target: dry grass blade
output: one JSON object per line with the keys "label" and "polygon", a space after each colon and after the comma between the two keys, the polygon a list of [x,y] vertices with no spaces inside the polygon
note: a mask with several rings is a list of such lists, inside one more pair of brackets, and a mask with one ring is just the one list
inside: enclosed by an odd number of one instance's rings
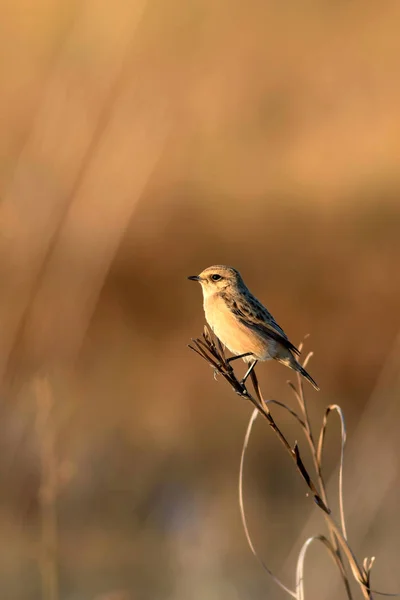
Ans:
{"label": "dry grass blade", "polygon": [[372,557],[369,559],[366,557],[363,562],[363,567],[365,578],[368,583],[369,586],[370,584],[371,571],[376,557]]}
{"label": "dry grass blade", "polygon": [[297,413],[284,403],[280,401],[272,399],[263,402],[268,405],[269,404],[273,404],[278,406],[284,409],[296,419],[302,428],[304,428],[305,424],[303,420],[301,419]]}
{"label": "dry grass blade", "polygon": [[329,415],[335,410],[339,416],[341,424],[341,444],[339,468],[339,504],[341,527],[344,538],[347,540],[347,535],[344,510],[343,491],[343,475],[344,453],[346,442],[346,429],[345,422],[342,410],[339,405],[334,404],[327,407],[324,416],[319,438],[317,450],[317,459],[320,471],[322,468],[322,458],[326,431]]}
{"label": "dry grass blade", "polygon": [[[370,587],[370,572],[373,562],[364,561],[363,567],[360,566],[351,548],[348,543],[344,523],[343,501],[341,499],[341,527],[336,523],[332,516],[327,500],[324,482],[320,463],[326,426],[327,414],[336,409],[341,418],[342,430],[341,471],[343,462],[344,443],[346,439],[343,415],[336,405],[332,405],[325,416],[322,437],[318,450],[315,444],[309,420],[302,379],[299,374],[299,389],[290,383],[291,387],[295,394],[303,414],[304,420],[294,411],[281,402],[274,400],[264,400],[254,369],[250,375],[254,388],[256,397],[249,393],[245,385],[238,380],[226,357],[221,343],[205,328],[202,339],[192,339],[193,345],[188,346],[198,354],[230,383],[237,394],[252,403],[255,408],[247,431],[241,459],[239,489],[239,497],[242,519],[248,543],[252,551],[264,568],[285,591],[297,598],[296,594],[279,581],[270,571],[258,556],[250,537],[243,507],[243,487],[242,483],[244,458],[251,430],[256,414],[260,413],[266,420],[275,433],[294,462],[297,469],[312,494],[313,500],[324,513],[326,521],[332,539],[331,543],[323,536],[318,537],[328,548],[334,552],[336,564],[340,570],[349,600],[352,596],[341,552],[342,550],[351,568],[354,578],[360,586],[360,590],[365,599],[371,600],[373,591]],[[269,404],[274,404],[284,408],[295,418],[301,426],[309,443],[317,474],[320,492],[317,488],[302,461],[297,443],[292,447],[274,419],[269,409]],[[394,597],[398,595],[379,592],[373,592],[383,596]],[[303,364],[306,365],[313,354],[309,352]],[[342,499],[342,473],[340,479],[340,494]]]}
{"label": "dry grass blade", "polygon": [[301,398],[299,393],[297,389],[293,383],[289,380],[288,379],[287,383],[295,395],[295,396],[298,401],[301,407]]}
{"label": "dry grass blade", "polygon": [[274,420],[262,395],[254,369],[251,373],[251,377],[258,401],[249,393],[247,389],[236,377],[232,368],[227,361],[224,354],[220,354],[214,342],[212,337],[207,329],[207,333],[203,335],[203,339],[196,339],[192,340],[196,347],[197,352],[210,364],[230,383],[237,394],[251,402],[267,420],[270,426],[274,431],[289,454],[294,461],[298,470],[310,491],[316,504],[326,513],[330,512],[321,497],[312,479],[309,475],[302,461],[298,447],[292,447]]}
{"label": "dry grass blade", "polygon": [[330,510],[323,501],[320,496],[312,480],[301,459],[297,441],[294,445],[294,446],[292,451],[295,457],[296,463],[302,475],[308,486],[313,493],[315,502],[326,514],[330,515]]}
{"label": "dry grass blade", "polygon": [[205,350],[200,344],[198,340],[193,340],[193,345],[194,343],[195,347],[189,344],[188,347],[192,350],[196,352],[198,354],[209,363],[212,367],[216,368],[219,364],[214,360],[212,356],[209,356]]}
{"label": "dry grass blade", "polygon": [[246,432],[241,454],[239,474],[239,503],[242,522],[246,538],[251,551],[262,567],[274,581],[278,586],[294,598],[297,598],[297,594],[289,588],[276,577],[260,557],[252,541],[249,531],[244,507],[243,492],[243,482],[244,462],[246,450],[247,449],[253,425],[259,413],[257,408],[253,410]]}
{"label": "dry grass blade", "polygon": [[341,561],[334,549],[330,541],[324,535],[317,535],[309,538],[305,541],[300,551],[296,569],[296,588],[297,594],[296,596],[298,600],[305,600],[304,589],[304,571],[306,554],[311,544],[316,541],[320,541],[327,549],[330,555],[340,571],[342,570],[343,566]]}
{"label": "dry grass blade", "polygon": [[327,513],[330,512],[320,495],[313,481],[307,471],[301,458],[297,443],[292,448],[288,441],[274,420],[267,406],[271,401],[265,401],[262,395],[255,371],[253,370],[251,374],[251,378],[253,383],[260,406],[260,410],[268,420],[270,426],[275,432],[295,463],[297,468],[303,479],[312,493],[314,500],[319,507]]}
{"label": "dry grass blade", "polygon": [[257,406],[256,400],[249,395],[245,386],[239,382],[234,373],[233,369],[226,359],[223,348],[219,340],[215,341],[206,326],[202,338],[192,339],[192,344],[187,345],[189,348],[201,356],[214,370],[222,375],[232,386],[236,393],[245,398],[250,399],[253,404]]}
{"label": "dry grass blade", "polygon": [[[305,426],[305,435],[309,446],[318,480],[320,494],[324,502],[328,507],[328,501],[325,484],[322,472],[322,467],[321,463],[318,459],[317,450],[310,423],[306,399],[304,393],[303,380],[300,374],[298,374],[298,389],[290,382],[288,382],[296,398],[304,417]],[[341,573],[348,597],[351,600],[352,594],[347,575],[343,564],[341,561],[341,554],[340,545],[331,522],[327,515],[325,515],[325,520],[328,528],[332,546],[340,561],[342,566]],[[310,351],[303,362],[303,367],[306,368],[313,354]],[[304,343],[302,342],[299,347],[302,350]]]}

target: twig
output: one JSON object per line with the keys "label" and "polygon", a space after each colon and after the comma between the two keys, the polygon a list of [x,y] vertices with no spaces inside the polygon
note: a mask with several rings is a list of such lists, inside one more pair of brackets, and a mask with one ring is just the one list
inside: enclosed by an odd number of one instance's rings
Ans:
{"label": "twig", "polygon": [[[321,462],[327,415],[333,410],[337,410],[342,421],[341,471],[343,464],[343,455],[345,439],[345,432],[343,416],[334,405],[329,407],[324,419],[317,450],[314,441],[310,424],[301,379],[299,383],[299,391],[291,384],[298,400],[303,413],[303,419],[283,403],[276,400],[264,400],[254,370],[251,374],[251,378],[255,391],[256,397],[249,393],[245,385],[238,381],[232,368],[227,360],[222,346],[218,339],[214,338],[206,326],[202,338],[192,339],[192,343],[189,347],[207,361],[214,371],[219,373],[227,380],[238,395],[250,401],[260,414],[264,417],[279,439],[295,464],[297,470],[311,492],[314,502],[323,511],[332,539],[331,543],[323,536],[318,536],[307,541],[303,548],[305,552],[311,540],[318,539],[323,542],[330,552],[341,573],[349,600],[352,598],[351,591],[340,550],[344,553],[350,565],[354,578],[358,584],[365,599],[372,600],[372,592],[386,596],[396,596],[396,594],[389,594],[373,591],[370,586],[370,575],[374,559],[365,559],[361,568],[348,543],[344,518],[342,484],[342,473],[339,480],[340,490],[340,509],[341,527],[336,523],[332,516],[328,503],[322,472]],[[315,464],[320,492],[305,467],[301,457],[297,442],[292,447],[272,416],[268,404],[274,404],[286,408],[299,423],[304,431],[309,442]],[[243,490],[242,486],[244,453],[247,447],[251,430],[255,417],[253,412],[246,434],[245,442],[242,451],[239,487],[239,494],[242,519],[247,539],[252,551],[267,571],[281,587],[291,595],[301,600],[302,589],[298,584],[295,593],[277,579],[259,558],[249,534],[243,506]],[[298,563],[298,573],[302,573],[304,558],[301,552]],[[305,365],[311,355],[307,356]]]}
{"label": "twig", "polygon": [[252,413],[246,432],[241,454],[239,474],[239,504],[242,522],[246,538],[251,551],[263,568],[270,576],[280,588],[287,592],[291,596],[297,600],[297,593],[281,582],[279,578],[275,576],[259,555],[252,541],[249,531],[244,507],[243,487],[244,459],[253,425],[259,413],[258,408],[255,408]]}
{"label": "twig", "polygon": [[[302,377],[298,373],[298,390],[290,381],[289,384],[294,393],[304,417],[305,426],[304,431],[310,450],[319,485],[319,490],[324,501],[328,506],[328,501],[325,484],[322,472],[322,466],[321,457],[318,452],[315,443],[309,418],[307,402],[305,398]],[[340,545],[329,519],[325,515],[325,520],[328,528],[332,546],[339,559],[339,563],[342,567],[340,570],[349,600],[352,600],[352,594],[349,582],[341,556]],[[344,420],[342,426],[341,453],[339,482],[342,483],[342,475],[344,448],[346,439],[345,435]],[[343,535],[346,539],[346,530],[343,510],[341,510],[341,522]],[[339,494],[339,503],[341,509],[343,507],[343,502],[342,485],[340,485]],[[306,357],[303,363],[305,369],[313,354],[311,351]],[[326,424],[325,420],[322,428],[323,432],[321,444],[323,444]],[[303,341],[299,346],[300,353],[303,348]],[[358,574],[353,572],[356,578]]]}

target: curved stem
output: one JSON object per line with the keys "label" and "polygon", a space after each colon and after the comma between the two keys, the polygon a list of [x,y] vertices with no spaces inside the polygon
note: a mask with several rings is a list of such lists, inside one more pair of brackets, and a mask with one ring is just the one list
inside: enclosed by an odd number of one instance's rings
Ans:
{"label": "curved stem", "polygon": [[[298,600],[304,600],[304,567],[305,559],[309,546],[315,541],[320,541],[327,549],[331,557],[341,573],[343,570],[343,563],[329,540],[323,535],[311,536],[306,540],[301,549],[299,555],[296,570],[296,587]],[[346,587],[346,593],[347,591],[347,585]]]}
{"label": "curved stem", "polygon": [[[306,436],[311,453],[315,471],[316,471],[321,496],[325,504],[328,505],[328,499],[325,484],[322,473],[322,465],[318,457],[318,453],[313,436],[309,418],[307,403],[305,399],[302,376],[298,373],[298,380],[299,392],[292,384],[291,387],[303,413],[306,426]],[[325,519],[333,547],[339,558],[341,558],[340,546],[330,522],[325,515]],[[350,600],[352,599],[352,594],[349,582],[343,567],[343,578],[347,593]],[[313,355],[310,351],[303,362],[304,369]],[[341,510],[341,521],[345,539],[346,537],[346,530],[343,524],[345,524],[344,515]],[[343,465],[343,456],[344,452],[343,441],[343,435],[342,437],[341,468]],[[343,505],[343,497],[341,496],[339,502],[341,508]],[[303,344],[302,342],[299,347],[301,352]],[[342,482],[342,478],[340,478],[340,483]],[[342,492],[342,486],[339,490]]]}
{"label": "curved stem", "polygon": [[[194,339],[191,348],[207,361],[212,368],[220,373],[232,386],[235,392],[244,399],[249,400],[268,422],[293,460],[297,469],[311,492],[314,501],[323,512],[333,539],[332,545],[338,560],[343,565],[340,550],[344,553],[350,565],[354,577],[359,584],[362,593],[365,599],[371,600],[372,592],[386,596],[393,597],[397,594],[387,594],[380,592],[376,592],[370,588],[370,564],[368,568],[359,566],[358,562],[347,541],[345,528],[338,526],[332,516],[328,506],[326,492],[321,469],[318,468],[318,457],[309,422],[307,408],[300,380],[300,395],[292,385],[303,411],[304,417],[304,426],[301,418],[294,411],[288,410],[298,421],[307,433],[307,438],[313,449],[317,466],[317,475],[320,491],[317,488],[313,480],[310,476],[301,458],[297,443],[292,447],[276,423],[269,409],[268,404],[272,403],[282,406],[278,401],[264,401],[255,372],[251,371],[251,377],[256,394],[256,398],[251,395],[243,384],[238,381],[232,368],[227,362],[223,348],[219,341],[214,339],[206,328],[203,339]],[[343,570],[346,589],[350,590],[346,575]],[[311,355],[306,358],[305,365]],[[347,591],[350,599],[351,592]]]}
{"label": "curved stem", "polygon": [[240,460],[239,479],[238,489],[239,493],[239,503],[242,522],[246,538],[251,551],[263,568],[279,587],[289,594],[293,598],[297,599],[297,594],[279,580],[271,571],[260,557],[252,541],[249,531],[244,507],[243,492],[243,482],[244,462],[246,450],[248,446],[249,441],[253,425],[259,413],[259,409],[255,408],[252,413],[249,423],[247,427]]}
{"label": "curved stem", "polygon": [[344,454],[344,450],[346,442],[346,430],[344,418],[341,408],[339,405],[334,404],[327,407],[325,413],[319,439],[317,450],[317,461],[320,469],[322,469],[322,457],[328,418],[332,411],[336,411],[338,413],[341,423],[341,445],[339,471],[339,506],[341,525],[343,534],[346,540],[347,538],[346,526],[345,519],[343,501],[343,474]]}

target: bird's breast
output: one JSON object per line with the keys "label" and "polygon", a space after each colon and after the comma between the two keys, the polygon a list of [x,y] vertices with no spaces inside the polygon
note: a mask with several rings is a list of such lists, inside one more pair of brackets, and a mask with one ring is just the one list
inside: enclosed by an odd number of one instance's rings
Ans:
{"label": "bird's breast", "polygon": [[215,334],[219,339],[233,354],[237,355],[251,352],[258,360],[265,360],[269,357],[268,346],[265,339],[261,336],[257,335],[253,330],[242,323],[238,319],[227,306],[223,298],[215,295],[204,299],[204,308],[206,319]]}

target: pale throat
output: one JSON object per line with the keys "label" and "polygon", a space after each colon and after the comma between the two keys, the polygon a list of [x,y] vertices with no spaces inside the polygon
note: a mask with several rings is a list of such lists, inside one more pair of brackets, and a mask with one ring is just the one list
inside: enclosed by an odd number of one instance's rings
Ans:
{"label": "pale throat", "polygon": [[231,326],[236,320],[234,316],[228,308],[219,290],[207,290],[203,297],[203,305],[206,318],[213,331],[218,334],[216,330],[219,330],[220,339],[225,337],[221,329],[226,327],[228,321]]}
{"label": "pale throat", "polygon": [[209,285],[201,285],[203,296],[204,300],[217,293],[218,293],[218,290],[216,290]]}

